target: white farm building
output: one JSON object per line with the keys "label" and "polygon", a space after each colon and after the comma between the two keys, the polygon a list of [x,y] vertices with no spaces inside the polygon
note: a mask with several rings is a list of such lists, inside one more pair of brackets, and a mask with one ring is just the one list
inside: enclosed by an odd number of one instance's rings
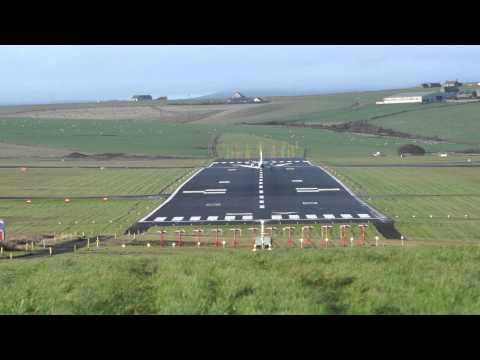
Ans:
{"label": "white farm building", "polygon": [[445,93],[439,92],[412,92],[410,93],[401,93],[387,97],[383,98],[381,101],[377,101],[376,104],[391,104],[412,103],[428,103],[432,102],[443,101],[446,97]]}

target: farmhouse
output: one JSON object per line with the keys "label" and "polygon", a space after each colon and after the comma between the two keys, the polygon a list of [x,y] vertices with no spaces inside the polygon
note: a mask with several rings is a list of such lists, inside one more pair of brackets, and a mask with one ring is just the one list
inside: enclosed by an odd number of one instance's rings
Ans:
{"label": "farmhouse", "polygon": [[130,99],[133,101],[145,101],[152,100],[152,96],[150,95],[135,95]]}
{"label": "farmhouse", "polygon": [[445,87],[455,87],[462,86],[462,83],[458,82],[458,80],[448,80],[442,85]]}
{"label": "farmhouse", "polygon": [[435,83],[430,82],[426,83],[422,83],[421,86],[424,88],[430,88],[437,87],[441,87],[441,84],[439,83]]}
{"label": "farmhouse", "polygon": [[244,96],[244,95],[237,91],[231,97],[227,99],[227,103],[233,104],[250,103],[254,102],[254,100],[252,98]]}
{"label": "farmhouse", "polygon": [[391,104],[412,103],[429,103],[439,101],[443,101],[446,97],[445,93],[439,92],[412,92],[410,93],[401,93],[387,97],[383,98],[381,101],[377,101],[376,104]]}

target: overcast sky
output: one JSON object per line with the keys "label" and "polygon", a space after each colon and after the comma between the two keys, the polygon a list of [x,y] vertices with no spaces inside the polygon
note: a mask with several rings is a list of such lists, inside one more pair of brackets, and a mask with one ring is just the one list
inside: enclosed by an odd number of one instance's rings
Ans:
{"label": "overcast sky", "polygon": [[440,82],[449,79],[457,79],[465,81],[480,81],[478,62],[480,58],[480,46],[247,46],[96,46],[0,46],[0,104],[66,101],[125,99],[135,94],[148,94],[173,98],[201,95],[222,91],[238,90],[242,91],[273,90],[296,92],[336,92],[346,90],[360,90],[408,87],[426,81]]}

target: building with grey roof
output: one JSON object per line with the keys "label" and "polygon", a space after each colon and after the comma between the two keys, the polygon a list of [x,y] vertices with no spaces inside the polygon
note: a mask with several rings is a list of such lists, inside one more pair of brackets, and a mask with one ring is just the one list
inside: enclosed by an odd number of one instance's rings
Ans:
{"label": "building with grey roof", "polygon": [[407,92],[405,93],[401,93],[389,96],[384,98],[380,101],[377,101],[376,104],[391,104],[414,103],[428,103],[441,101],[445,100],[446,96],[445,93],[439,92]]}

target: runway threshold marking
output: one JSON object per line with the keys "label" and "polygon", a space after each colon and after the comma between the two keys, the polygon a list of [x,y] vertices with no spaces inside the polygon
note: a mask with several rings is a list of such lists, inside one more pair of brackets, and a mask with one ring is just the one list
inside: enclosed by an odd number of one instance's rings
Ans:
{"label": "runway threshold marking", "polygon": [[356,214],[361,218],[370,218],[372,217],[368,214],[362,214],[364,213],[360,214]]}

